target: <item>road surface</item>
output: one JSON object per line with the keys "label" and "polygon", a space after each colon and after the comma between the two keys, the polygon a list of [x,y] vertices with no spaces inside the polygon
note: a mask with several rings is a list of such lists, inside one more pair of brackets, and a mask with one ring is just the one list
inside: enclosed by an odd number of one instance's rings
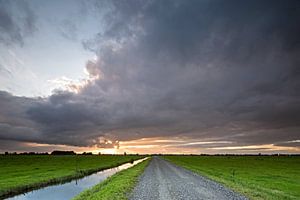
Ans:
{"label": "road surface", "polygon": [[153,157],[151,161],[140,178],[138,183],[130,197],[131,200],[206,200],[210,199],[219,200],[243,200],[248,199],[219,184],[185,169],[184,169],[173,164],[158,157]]}

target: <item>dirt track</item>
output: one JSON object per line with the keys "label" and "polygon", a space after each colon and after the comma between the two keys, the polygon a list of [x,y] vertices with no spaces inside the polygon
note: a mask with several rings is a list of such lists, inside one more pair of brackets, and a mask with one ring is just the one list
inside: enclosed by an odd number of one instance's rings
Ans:
{"label": "dirt track", "polygon": [[131,200],[178,200],[176,199],[185,200],[197,200],[201,199],[205,200],[209,199],[224,200],[233,200],[231,199],[240,200],[245,200],[246,198],[219,184],[173,164],[158,157],[154,157],[147,168],[146,168],[133,192],[130,197]]}

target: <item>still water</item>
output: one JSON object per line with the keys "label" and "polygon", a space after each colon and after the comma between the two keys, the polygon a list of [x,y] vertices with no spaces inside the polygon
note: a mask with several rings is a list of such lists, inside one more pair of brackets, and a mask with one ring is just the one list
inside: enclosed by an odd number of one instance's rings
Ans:
{"label": "still water", "polygon": [[39,189],[9,198],[6,200],[66,200],[71,199],[84,190],[89,188],[103,181],[108,177],[120,171],[131,167],[143,161],[148,158],[144,158],[133,162],[134,163],[127,163],[114,168],[109,169],[98,172],[70,182],[62,184],[50,186]]}

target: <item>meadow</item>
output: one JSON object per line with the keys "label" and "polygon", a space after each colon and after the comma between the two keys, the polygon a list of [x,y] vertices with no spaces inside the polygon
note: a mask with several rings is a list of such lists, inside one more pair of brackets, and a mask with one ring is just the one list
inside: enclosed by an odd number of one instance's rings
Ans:
{"label": "meadow", "polygon": [[67,155],[0,155],[0,199],[4,197],[9,196],[53,184],[65,182],[73,179],[82,177],[100,170],[115,167],[124,163],[142,158],[144,156],[128,155]]}
{"label": "meadow", "polygon": [[300,199],[300,156],[164,156],[165,159],[170,161],[177,165],[181,166],[220,183],[252,199],[274,199],[279,200],[286,199]]}

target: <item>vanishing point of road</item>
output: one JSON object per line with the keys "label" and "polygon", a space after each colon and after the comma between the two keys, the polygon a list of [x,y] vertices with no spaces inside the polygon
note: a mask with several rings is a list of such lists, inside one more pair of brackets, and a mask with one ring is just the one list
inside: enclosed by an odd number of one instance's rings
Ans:
{"label": "vanishing point of road", "polygon": [[239,194],[221,185],[202,176],[196,174],[190,171],[177,166],[158,157],[153,157],[149,164],[140,178],[138,183],[130,197],[131,200],[207,200],[211,199],[218,200],[245,200],[248,199]]}

